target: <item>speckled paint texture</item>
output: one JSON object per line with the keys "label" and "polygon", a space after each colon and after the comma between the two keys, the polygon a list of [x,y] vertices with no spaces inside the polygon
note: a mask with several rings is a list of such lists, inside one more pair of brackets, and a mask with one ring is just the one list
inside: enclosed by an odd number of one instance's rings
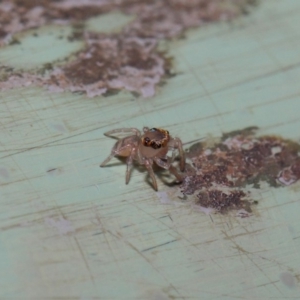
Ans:
{"label": "speckled paint texture", "polygon": [[[211,208],[197,205],[199,189],[192,195],[183,195],[174,179],[160,169],[156,170],[158,192],[154,191],[145,169],[137,166],[132,171],[130,183],[126,186],[124,161],[115,159],[105,168],[99,168],[100,163],[105,159],[115,142],[102,134],[115,128],[148,126],[164,128],[183,141],[184,149],[199,155],[194,159],[198,172],[204,171],[197,164],[200,152],[199,144],[214,152],[214,145],[226,143],[221,154],[228,156],[240,140],[232,138],[241,130],[251,127],[260,128],[250,136],[260,144],[264,137],[276,137],[280,144],[295,145],[300,143],[300,84],[300,2],[296,0],[259,0],[257,6],[249,5],[250,13],[246,14],[240,12],[229,21],[210,22],[180,32],[180,26],[173,27],[176,36],[165,37],[170,27],[150,19],[146,38],[152,40],[145,58],[153,57],[154,61],[167,61],[170,72],[154,86],[155,94],[145,99],[139,89],[132,91],[124,87],[89,98],[86,89],[71,91],[71,81],[63,92],[56,92],[45,83],[53,71],[62,74],[88,53],[88,42],[98,51],[107,35],[117,41],[121,37],[120,48],[111,47],[113,53],[129,53],[132,46],[121,33],[136,24],[142,17],[146,25],[145,10],[152,8],[139,1],[83,1],[94,9],[82,8],[82,1],[39,1],[41,8],[35,8],[37,1],[1,1],[1,10],[6,4],[5,24],[20,26],[17,14],[24,16],[20,30],[7,37],[7,31],[1,34],[0,63],[1,92],[0,99],[0,299],[98,300],[109,299],[298,299],[300,291],[300,221],[300,191],[299,180],[291,184],[294,174],[292,167],[298,154],[294,153],[290,162],[283,160],[283,170],[275,166],[276,188],[267,180],[255,180],[237,188],[245,193],[247,199],[253,201],[251,214],[247,218],[245,211],[230,210],[226,213],[212,213]],[[232,1],[234,8],[238,7],[247,1]],[[153,27],[162,37],[151,37]],[[44,22],[38,24],[35,17],[26,17],[29,12]],[[281,153],[278,144],[270,153]],[[118,11],[111,10],[112,5],[118,5]],[[98,39],[94,45],[91,33]],[[57,88],[66,82],[58,80]],[[249,165],[247,172],[256,168]],[[138,6],[141,13],[135,17]],[[33,27],[23,28],[31,22]],[[54,5],[45,10],[44,5]],[[212,16],[219,15],[212,9]],[[165,13],[164,6],[158,12]],[[183,2],[194,4],[200,1]]]}
{"label": "speckled paint texture", "polygon": [[[68,39],[69,43],[75,40],[82,40],[85,46],[75,54],[75,57],[67,57],[59,64],[53,59],[37,70],[33,68],[25,72],[21,69],[13,70],[6,67],[2,68],[4,75],[0,81],[0,89],[4,90],[20,86],[34,85],[47,87],[51,91],[60,92],[64,91],[85,92],[89,98],[126,89],[125,90],[138,94],[145,98],[154,97],[156,86],[171,74],[171,61],[166,54],[158,50],[158,43],[163,40],[181,37],[187,29],[200,27],[207,23],[231,20],[245,13],[257,1],[241,0],[214,0],[180,1],[176,0],[168,1],[137,1],[125,0],[121,1],[45,1],[41,2],[31,1],[5,1],[0,4],[0,22],[2,26],[0,33],[0,45],[11,44],[17,49],[22,49],[22,38],[18,38],[16,34],[30,29],[48,25],[72,26],[74,34],[69,34]],[[98,30],[93,32],[89,26],[85,27],[85,21],[92,17],[104,15],[116,11],[120,11],[134,18],[122,27],[118,33],[101,33],[101,22]],[[57,36],[63,46],[64,35]],[[113,24],[114,18],[105,20]],[[33,36],[37,37],[40,33],[32,32]],[[98,29],[94,24],[93,29]]]}

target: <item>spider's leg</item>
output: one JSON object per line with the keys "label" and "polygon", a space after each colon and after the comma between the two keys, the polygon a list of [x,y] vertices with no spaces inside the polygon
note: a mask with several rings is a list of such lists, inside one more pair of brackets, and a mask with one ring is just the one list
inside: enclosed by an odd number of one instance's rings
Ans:
{"label": "spider's leg", "polygon": [[[181,140],[179,138],[175,138],[174,137],[173,142],[170,146],[171,149],[178,149],[180,157],[180,170],[183,171],[185,170],[185,155],[182,144]],[[172,156],[173,158],[173,153]]]}
{"label": "spider's leg", "polygon": [[169,169],[172,161],[173,160],[168,157],[167,156],[167,161],[165,161],[160,158],[156,158],[158,157],[154,158],[155,163],[159,166],[165,169]]}
{"label": "spider's leg", "polygon": [[130,155],[127,159],[127,163],[126,176],[126,184],[128,184],[130,177],[131,170],[133,162],[134,157],[136,154],[136,148],[133,148]]}
{"label": "spider's leg", "polygon": [[138,149],[137,148],[136,155],[136,159],[140,165],[144,165],[145,163],[145,158],[143,158],[143,156],[140,150]]}
{"label": "spider's leg", "polygon": [[105,136],[109,136],[116,133],[125,133],[129,132],[133,133],[138,136],[141,136],[141,131],[136,128],[118,128],[120,129],[115,129],[104,133]]}
{"label": "spider's leg", "polygon": [[116,142],[111,151],[110,155],[101,163],[100,167],[104,167],[112,158],[118,154],[118,150],[120,142]]}
{"label": "spider's leg", "polygon": [[165,169],[167,169],[176,177],[177,181],[182,182],[182,177],[177,171],[175,167],[171,165],[172,160],[169,157],[167,162],[166,162],[159,158],[155,158],[155,160],[156,164]]}
{"label": "spider's leg", "polygon": [[171,148],[172,150],[172,155],[170,159],[170,163],[174,162],[176,155],[176,148]]}
{"label": "spider's leg", "polygon": [[100,167],[104,167],[116,154],[113,150],[110,155],[101,163]]}
{"label": "spider's leg", "polygon": [[153,186],[156,192],[158,189],[156,180],[152,166],[152,162],[148,161],[150,160],[145,160],[145,166],[147,169],[150,176],[152,180]]}
{"label": "spider's leg", "polygon": [[183,180],[183,179],[182,175],[179,174],[174,166],[170,165],[169,171],[176,177],[177,181],[182,182]]}
{"label": "spider's leg", "polygon": [[135,148],[137,147],[137,143],[138,137],[134,135],[131,136],[127,137],[126,137],[117,141],[113,147],[109,156],[104,160],[100,166],[102,167],[108,163],[113,157],[118,155],[119,156],[127,157],[133,154],[132,153],[134,150],[134,154],[132,155],[135,155]]}

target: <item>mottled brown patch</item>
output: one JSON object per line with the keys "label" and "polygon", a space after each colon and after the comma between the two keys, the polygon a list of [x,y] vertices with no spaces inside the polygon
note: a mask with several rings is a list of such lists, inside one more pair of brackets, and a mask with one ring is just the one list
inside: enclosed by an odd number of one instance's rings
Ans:
{"label": "mottled brown patch", "polygon": [[214,209],[219,212],[224,213],[231,209],[244,209],[249,212],[251,212],[250,206],[248,201],[241,200],[247,195],[242,191],[231,191],[227,193],[217,189],[213,189],[205,192],[201,192],[197,194],[197,198],[196,204],[205,207],[210,207]]}
{"label": "mottled brown patch", "polygon": [[[41,86],[45,86],[54,91],[63,91],[86,92],[89,97],[105,94],[113,91],[125,89],[133,93],[145,97],[152,97],[155,93],[156,86],[165,82],[166,79],[173,75],[172,68],[172,60],[164,53],[158,52],[157,45],[160,40],[180,37],[187,29],[198,27],[210,22],[230,20],[242,14],[257,1],[251,0],[173,0],[165,1],[147,0],[93,1],[43,0],[39,1],[31,0],[8,0],[0,2],[0,46],[18,42],[13,34],[30,29],[52,24],[59,24],[64,25],[71,24],[75,27],[73,34],[69,37],[69,41],[85,39],[87,47],[80,52],[72,63],[66,62],[50,74],[44,74],[43,67],[32,74],[25,73],[21,80],[12,72],[8,74],[8,80],[0,83],[0,89],[8,89],[30,83]],[[104,36],[85,31],[84,23],[88,18],[115,11],[120,11],[125,14],[135,16],[134,20],[122,29],[118,36],[114,34]]]}
{"label": "mottled brown patch", "polygon": [[135,41],[131,39],[125,40],[117,36],[113,37],[101,36],[103,37],[98,37],[88,44],[86,50],[79,53],[78,58],[75,62],[63,68],[66,76],[76,84],[80,83],[89,84],[99,81],[107,81],[118,77],[118,71],[123,68],[130,67],[140,70],[148,70],[154,67],[156,63],[151,51],[145,52],[144,45],[140,45]]}
{"label": "mottled brown patch", "polygon": [[137,16],[136,20],[132,23],[128,29],[133,34],[140,37],[155,38],[172,38],[181,36],[186,29],[198,27],[210,22],[223,21],[228,21],[248,11],[249,7],[254,5],[258,2],[254,0],[195,0],[191,1],[183,0],[155,1],[151,1],[124,1],[120,6],[122,11],[129,14],[133,14]]}
{"label": "mottled brown patch", "polygon": [[57,19],[68,20],[76,23],[78,22],[87,20],[89,18],[100,15],[106,12],[106,10],[101,7],[93,6],[89,6],[81,5],[83,6],[73,7],[63,8],[61,9],[57,8],[53,10],[49,9],[50,10],[45,11],[45,16],[46,16],[48,20],[59,20]]}
{"label": "mottled brown patch", "polygon": [[164,56],[156,51],[156,40],[146,39],[142,40],[130,37],[126,38],[119,35],[90,34],[86,36],[86,48],[78,53],[73,61],[60,68],[55,68],[46,84],[53,89],[68,89],[72,91],[84,91],[91,97],[122,89],[126,89],[133,92],[137,92],[145,97],[153,96],[155,92],[155,86],[164,74]]}
{"label": "mottled brown patch", "polygon": [[223,213],[229,209],[243,208],[250,212],[249,202],[245,202],[246,191],[246,187],[250,185],[255,188],[260,188],[261,182],[266,182],[273,187],[277,187],[291,185],[300,179],[300,145],[292,141],[276,136],[265,136],[257,137],[255,134],[257,128],[253,127],[242,130],[224,134],[221,141],[210,147],[208,147],[206,142],[198,143],[190,147],[187,156],[192,162],[192,171],[187,172],[182,186],[182,193],[189,195],[196,193],[197,199],[197,203],[205,207],[211,207]]}

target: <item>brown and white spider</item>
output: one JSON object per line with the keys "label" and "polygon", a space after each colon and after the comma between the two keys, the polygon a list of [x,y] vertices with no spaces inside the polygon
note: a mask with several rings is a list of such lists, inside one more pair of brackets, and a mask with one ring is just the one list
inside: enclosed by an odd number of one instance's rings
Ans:
{"label": "brown and white spider", "polygon": [[[157,192],[157,184],[152,166],[154,162],[159,166],[170,171],[175,176],[178,181],[182,181],[182,176],[178,173],[176,169],[172,164],[175,158],[175,153],[178,149],[180,157],[180,170],[184,172],[185,166],[185,157],[181,140],[178,138],[172,138],[167,130],[156,128],[149,129],[148,127],[143,127],[143,135],[141,131],[135,128],[125,128],[117,129],[104,133],[104,135],[109,136],[116,133],[132,133],[132,135],[126,137],[118,140],[113,147],[110,154],[102,163],[99,167],[103,167],[115,156],[127,157],[126,184],[128,184],[130,176],[130,172],[134,159],[140,164],[145,166],[148,171],[153,183],[154,188]],[[169,151],[172,151],[172,157],[167,156]]]}

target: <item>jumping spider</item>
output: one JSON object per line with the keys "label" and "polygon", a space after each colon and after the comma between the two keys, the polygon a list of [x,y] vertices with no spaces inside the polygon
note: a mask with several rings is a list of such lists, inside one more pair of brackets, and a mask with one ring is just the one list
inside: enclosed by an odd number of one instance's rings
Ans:
{"label": "jumping spider", "polygon": [[[130,171],[134,159],[140,164],[145,166],[148,171],[153,183],[153,187],[157,192],[157,184],[152,166],[154,161],[159,166],[170,171],[175,176],[178,181],[182,182],[182,176],[178,173],[176,169],[172,164],[175,158],[175,151],[178,150],[180,157],[180,170],[184,172],[185,166],[185,157],[181,140],[178,138],[172,138],[167,130],[156,128],[149,129],[148,127],[143,127],[143,135],[141,131],[135,128],[125,128],[117,129],[104,133],[104,135],[109,136],[116,133],[124,133],[129,132],[134,134],[118,140],[113,147],[110,154],[102,163],[99,167],[103,167],[115,156],[120,156],[127,157],[126,184],[128,184],[130,176]],[[172,151],[172,157],[167,156],[169,151]]]}

